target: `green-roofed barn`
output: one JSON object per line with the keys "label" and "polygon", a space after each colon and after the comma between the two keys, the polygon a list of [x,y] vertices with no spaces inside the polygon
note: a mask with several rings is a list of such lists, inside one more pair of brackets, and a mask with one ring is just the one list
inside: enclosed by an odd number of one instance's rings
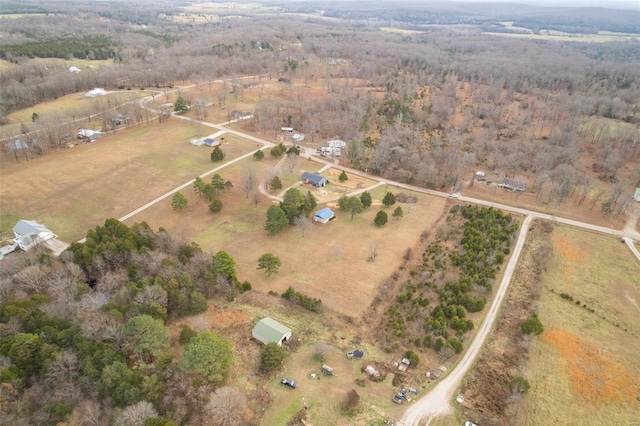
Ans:
{"label": "green-roofed barn", "polygon": [[252,331],[252,337],[264,344],[272,343],[276,343],[280,346],[288,339],[290,339],[292,335],[291,329],[268,317],[266,317],[258,322],[254,327]]}

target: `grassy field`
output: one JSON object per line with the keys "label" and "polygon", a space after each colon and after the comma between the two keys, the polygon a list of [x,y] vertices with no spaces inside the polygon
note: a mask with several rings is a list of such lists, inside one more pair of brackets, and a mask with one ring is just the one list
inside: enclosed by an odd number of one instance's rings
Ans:
{"label": "grassy field", "polygon": [[[2,203],[0,214],[0,225],[3,235],[7,233],[19,218],[36,220],[46,225],[64,240],[71,241],[84,237],[86,231],[110,217],[119,218],[149,201],[204,172],[218,166],[210,161],[209,150],[205,147],[194,147],[188,143],[188,139],[212,133],[212,129],[178,120],[170,120],[161,125],[155,124],[135,128],[102,137],[92,144],[84,144],[70,150],[53,153],[26,163],[9,163],[2,166],[0,196]],[[224,148],[228,160],[255,149],[255,143],[227,134]]]}
{"label": "grassy field", "polygon": [[17,65],[13,63],[3,59],[1,60],[0,61],[0,71],[3,71],[11,69],[17,66]]}
{"label": "grassy field", "polygon": [[[133,100],[139,99],[150,94],[150,92],[140,91],[125,91],[123,92],[117,92],[98,97],[92,98],[85,97],[83,93],[76,93],[63,96],[55,100],[39,104],[31,108],[23,109],[15,112],[8,115],[9,125],[23,122],[27,125],[32,122],[32,114],[36,111],[42,120],[46,120],[48,116],[60,117],[60,115],[79,118],[84,117],[92,113],[93,104],[111,102],[117,104],[121,104]],[[4,125],[1,129],[6,130]]]}
{"label": "grassy field", "polygon": [[539,424],[542,418],[549,424],[586,424],[619,425],[635,424],[640,404],[640,282],[640,262],[616,239],[565,227],[557,227],[552,234],[554,253],[545,277],[545,289],[540,300],[539,316],[545,327],[544,334],[532,344],[526,375],[532,387],[519,416],[518,424]]}
{"label": "grassy field", "polygon": [[[220,196],[225,208],[215,216],[208,212],[207,203],[199,198],[191,191],[184,191],[189,200],[189,206],[182,212],[173,212],[168,199],[130,219],[131,223],[144,220],[154,228],[162,226],[186,240],[194,240],[205,250],[227,250],[237,261],[239,279],[250,281],[255,289],[267,293],[270,289],[280,293],[291,286],[307,295],[321,299],[326,306],[348,316],[357,317],[368,307],[381,280],[400,263],[405,250],[417,240],[422,230],[432,225],[442,213],[447,200],[418,194],[418,203],[403,206],[404,217],[398,221],[392,219],[384,228],[377,228],[372,220],[380,207],[373,206],[351,221],[350,215],[336,211],[337,219],[325,225],[314,223],[304,235],[301,230],[292,227],[273,237],[267,236],[264,227],[266,211],[273,201],[263,197],[257,207],[253,206],[252,199],[246,199],[235,182],[233,192]],[[223,178],[240,183],[244,168],[250,165],[258,166],[261,179],[271,171],[276,162],[266,157],[261,163],[249,158],[221,171]],[[256,270],[257,259],[267,251],[281,258],[283,265],[278,275],[266,278],[262,272]],[[298,169],[290,174],[292,178],[283,177],[283,181],[299,180],[300,169],[313,169],[306,161],[301,160]],[[347,192],[347,186],[330,184],[326,190],[337,194]],[[373,249],[379,253],[375,262],[367,262]],[[315,188],[303,187],[303,194],[309,189],[319,198]],[[371,195],[382,197],[382,192],[376,190]],[[354,179],[351,184],[357,185],[358,180]],[[390,191],[399,192],[390,187]],[[363,180],[361,184],[370,183]]]}
{"label": "grassy field", "polygon": [[571,34],[559,33],[533,34],[509,33],[504,33],[484,32],[484,34],[505,37],[525,38],[534,40],[579,42],[592,43],[596,42],[600,43],[616,41],[635,41],[640,40],[640,36],[636,35],[614,35],[592,34]]}

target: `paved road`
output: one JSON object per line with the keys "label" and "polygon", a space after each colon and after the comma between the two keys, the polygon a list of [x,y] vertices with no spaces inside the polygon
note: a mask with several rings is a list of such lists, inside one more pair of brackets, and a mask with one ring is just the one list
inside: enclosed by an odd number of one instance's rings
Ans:
{"label": "paved road", "polygon": [[504,275],[492,304],[479,330],[460,361],[434,388],[408,408],[398,425],[403,426],[417,426],[424,420],[427,425],[436,417],[450,413],[452,409],[450,403],[456,390],[459,386],[463,378],[472,365],[480,351],[498,316],[499,311],[505,297],[520,255],[523,248],[531,221],[533,220],[533,216],[527,216],[522,224],[513,254],[505,270]]}

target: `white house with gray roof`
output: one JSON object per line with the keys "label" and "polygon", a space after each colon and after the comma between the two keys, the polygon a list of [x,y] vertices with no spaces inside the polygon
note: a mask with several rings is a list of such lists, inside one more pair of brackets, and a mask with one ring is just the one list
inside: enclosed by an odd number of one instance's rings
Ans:
{"label": "white house with gray roof", "polygon": [[55,238],[55,234],[44,225],[32,220],[20,220],[13,228],[16,243],[22,250],[26,251],[50,239]]}

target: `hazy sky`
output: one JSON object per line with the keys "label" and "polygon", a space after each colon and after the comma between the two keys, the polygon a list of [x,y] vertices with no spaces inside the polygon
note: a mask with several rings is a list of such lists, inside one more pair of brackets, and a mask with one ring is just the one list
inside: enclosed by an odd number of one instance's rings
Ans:
{"label": "hazy sky", "polygon": [[515,3],[520,3],[556,7],[570,6],[575,7],[603,7],[619,9],[636,10],[640,10],[640,0],[452,0],[450,1],[463,2],[492,2]]}

